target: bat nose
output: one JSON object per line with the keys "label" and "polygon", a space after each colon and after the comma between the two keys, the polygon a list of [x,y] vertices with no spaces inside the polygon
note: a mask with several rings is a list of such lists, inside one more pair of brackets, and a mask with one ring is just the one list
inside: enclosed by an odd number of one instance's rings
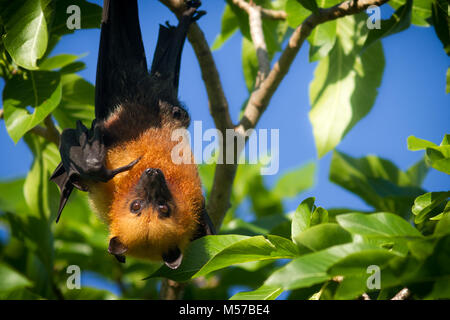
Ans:
{"label": "bat nose", "polygon": [[145,174],[149,176],[157,176],[161,174],[162,173],[160,169],[151,168],[147,168],[146,170],[145,168]]}

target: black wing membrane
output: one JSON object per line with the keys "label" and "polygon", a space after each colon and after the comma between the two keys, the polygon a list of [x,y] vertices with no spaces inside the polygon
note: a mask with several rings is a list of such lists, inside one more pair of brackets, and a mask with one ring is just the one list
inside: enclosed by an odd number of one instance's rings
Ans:
{"label": "black wing membrane", "polygon": [[137,0],[104,0],[100,42],[98,58],[96,80],[95,111],[96,119],[100,121],[106,119],[111,112],[114,111],[115,106],[124,100],[131,99],[137,94],[135,91],[142,79],[148,76],[146,59],[139,22]]}
{"label": "black wing membrane", "polygon": [[200,6],[200,1],[187,1],[188,9],[184,11],[180,19],[177,27],[171,26],[166,22],[166,26],[160,25],[159,34],[150,72],[154,76],[160,77],[162,81],[169,81],[176,96],[177,95],[179,80],[181,56],[184,43],[191,23],[199,19],[206,12],[202,11],[196,11],[196,7]]}

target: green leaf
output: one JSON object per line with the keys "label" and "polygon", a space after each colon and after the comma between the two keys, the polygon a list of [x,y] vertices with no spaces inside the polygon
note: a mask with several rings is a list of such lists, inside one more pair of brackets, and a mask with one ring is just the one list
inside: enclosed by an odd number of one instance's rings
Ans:
{"label": "green leaf", "polygon": [[317,251],[325,249],[335,245],[338,245],[350,242],[352,241],[352,237],[350,233],[345,230],[337,224],[333,223],[324,223],[314,226],[313,226],[299,234],[297,236],[294,241],[300,248],[305,247],[312,251]]}
{"label": "green leaf", "polygon": [[413,2],[412,0],[408,0],[405,4],[396,10],[393,14],[389,20],[380,20],[381,28],[379,29],[372,29],[370,30],[364,45],[363,49],[365,49],[377,41],[383,38],[388,36],[402,31],[406,29],[410,26],[411,22],[412,6]]}
{"label": "green leaf", "polygon": [[[51,231],[51,225],[56,217],[57,210],[59,203],[59,193],[56,186],[49,179],[50,175],[58,164],[60,160],[58,148],[52,143],[47,142],[43,138],[32,135],[26,135],[25,140],[34,155],[34,159],[32,167],[27,176],[24,185],[23,190],[25,201],[28,207],[28,211],[26,216],[17,217],[23,231],[29,241],[26,245],[37,255],[33,260],[35,264],[42,265],[43,272],[35,269],[35,273],[44,273],[51,277],[53,270],[54,251],[53,246],[53,235]],[[38,279],[41,275],[37,274]]]}
{"label": "green leaf", "polygon": [[443,214],[441,218],[438,222],[434,231],[435,236],[436,235],[445,235],[450,234],[450,202],[448,202],[444,210]]}
{"label": "green leaf", "polygon": [[234,295],[229,299],[231,300],[273,300],[277,298],[283,291],[281,288],[275,287],[271,287],[263,286],[253,291],[245,292],[240,292]]}
{"label": "green leaf", "polygon": [[64,291],[64,298],[67,300],[116,300],[119,298],[108,290],[102,290],[94,288],[82,286],[80,289],[68,290]]}
{"label": "green leaf", "polygon": [[337,222],[345,229],[353,234],[357,234],[369,237],[422,237],[421,233],[402,218],[394,214],[381,212],[372,214],[353,213],[338,215],[336,218]]}
{"label": "green leaf", "polygon": [[446,146],[441,146],[433,148],[427,148],[426,151],[426,159],[429,164],[434,168],[445,173],[450,175],[450,145],[444,145]]}
{"label": "green leaf", "polygon": [[384,266],[397,256],[392,252],[382,249],[373,249],[351,254],[349,255],[332,266],[328,269],[328,273],[333,276],[340,276],[344,278],[340,283],[334,295],[333,299],[356,299],[363,293],[368,291],[367,280],[370,275],[370,271],[368,274],[368,267],[372,265],[376,265],[382,270]]}
{"label": "green leaf", "polygon": [[242,39],[242,65],[244,77],[247,88],[249,92],[253,92],[252,91],[254,87],[256,78],[258,71],[258,61],[255,49],[251,40],[248,40],[245,36]]}
{"label": "green leaf", "polygon": [[[3,92],[3,102],[5,123],[7,130],[13,141],[17,143],[24,134],[43,121],[58,105],[61,99],[62,92],[60,80],[60,76],[57,72],[43,71],[33,71],[28,73],[28,79],[23,79],[21,75],[16,75],[6,82]],[[31,115],[26,108],[28,106],[34,107],[34,111]]]}
{"label": "green leaf", "polygon": [[424,148],[426,152],[425,159],[426,163],[436,169],[445,173],[450,174],[450,151],[449,136],[450,135],[446,134],[441,143],[439,147],[433,143],[426,140],[420,139],[413,136],[408,137],[408,149],[414,151],[423,150]]}
{"label": "green leaf", "polygon": [[4,181],[0,182],[0,212],[5,212],[26,213],[28,209],[24,199],[22,190],[23,190],[24,179],[17,179],[19,180],[8,181]]}
{"label": "green leaf", "polygon": [[432,15],[432,20],[435,32],[442,43],[445,51],[447,55],[450,55],[450,36],[449,11],[450,13],[448,1],[444,0],[434,0],[431,5]]}
{"label": "green leaf", "polygon": [[32,70],[37,69],[37,60],[43,56],[47,49],[48,37],[47,23],[50,15],[50,0],[21,0],[8,3],[9,5],[2,4],[1,18],[5,28],[5,34],[3,40],[4,46],[16,64],[27,69]]}
{"label": "green leaf", "polygon": [[[351,254],[346,257],[330,267],[327,272],[331,275],[336,276],[340,275],[345,277],[350,276],[355,276],[362,275],[368,278],[367,267],[371,265],[376,265],[381,268],[388,262],[393,258],[397,257],[399,256],[390,251],[383,249],[372,249]],[[364,283],[365,286],[365,280]]]}
{"label": "green leaf", "polygon": [[425,299],[430,299],[434,300],[443,299],[450,299],[450,276],[439,280],[434,283],[433,288],[431,292]]}
{"label": "green leaf", "polygon": [[274,272],[264,283],[265,286],[278,287],[283,288],[283,290],[291,290],[308,287],[331,279],[331,275],[326,272],[330,267],[342,259],[351,254],[357,252],[367,250],[380,249],[376,246],[364,243],[349,243],[342,245],[336,246],[320,251],[304,255],[295,259],[286,265]]}
{"label": "green leaf", "polygon": [[311,216],[311,220],[310,224],[311,226],[318,225],[323,223],[327,223],[329,219],[328,216],[328,211],[321,207],[317,207],[314,211]]}
{"label": "green leaf", "polygon": [[287,14],[287,21],[288,25],[292,28],[296,28],[312,13],[303,6],[296,0],[287,0],[285,7],[285,11]]}
{"label": "green leaf", "polygon": [[85,125],[89,127],[95,116],[94,106],[95,94],[95,89],[93,85],[79,76],[74,74],[69,74],[61,76],[62,92],[62,97],[60,105],[53,111],[53,115],[61,128],[71,128],[75,127],[76,121],[81,120]]}
{"label": "green leaf", "polygon": [[285,259],[294,257],[297,253],[297,248],[287,239],[272,235],[267,235],[266,238],[262,236],[257,236],[243,240],[229,246],[216,255],[201,268],[193,277],[203,276],[213,271],[224,268],[228,266],[253,261],[280,259]]}
{"label": "green leaf", "polygon": [[186,249],[185,256],[181,265],[176,271],[164,266],[149,277],[167,277],[172,280],[181,281],[205,275],[211,272],[231,265],[254,261],[268,260],[290,258],[297,254],[297,249],[293,243],[287,239],[281,237],[270,235],[266,238],[262,236],[249,237],[234,235],[225,235],[221,236],[205,237],[195,241]]}
{"label": "green leaf", "polygon": [[250,237],[238,235],[219,235],[215,236],[208,236],[195,240],[189,245],[184,253],[183,262],[176,271],[163,267],[158,270],[149,277],[168,277],[176,281],[184,281],[189,279],[209,261],[216,255],[231,245],[245,239],[249,239]]}
{"label": "green leaf", "polygon": [[421,159],[407,170],[406,173],[413,184],[417,186],[421,186],[429,170],[429,168],[426,164],[425,159]]}
{"label": "green leaf", "polygon": [[274,188],[272,191],[275,195],[282,199],[287,198],[291,198],[296,196],[303,191],[308,189],[312,187],[314,183],[314,179],[316,166],[314,162],[310,162],[307,164],[291,170],[285,173],[278,179]]}
{"label": "green leaf", "polygon": [[415,137],[416,136],[409,136],[407,140],[407,146],[409,150],[414,151],[423,150],[427,148],[428,147],[434,147],[437,145],[429,141]]}
{"label": "green leaf", "polygon": [[310,100],[312,107],[309,116],[312,125],[317,151],[320,158],[329,151],[335,148],[352,127],[370,111],[375,101],[377,90],[381,82],[384,66],[384,59],[383,52],[380,42],[365,50],[361,56],[359,53],[367,31],[365,21],[358,15],[341,18],[337,22],[337,39],[334,47],[327,56],[321,59],[315,71],[313,80],[310,85]]}
{"label": "green leaf", "polygon": [[101,23],[102,11],[102,7],[96,4],[89,2],[85,0],[58,0],[55,4],[55,13],[54,20],[52,24],[50,29],[52,34],[59,36],[75,32],[75,30],[72,30],[67,27],[67,19],[69,18],[69,14],[67,12],[67,8],[72,5],[77,5],[80,9],[81,16],[80,19],[81,25],[81,29],[100,28]]}
{"label": "green leaf", "polygon": [[226,4],[222,17],[221,30],[219,35],[217,35],[212,46],[211,45],[211,50],[216,50],[220,49],[227,40],[237,31],[239,27],[237,18],[233,12],[228,4]]}
{"label": "green leaf", "polygon": [[310,45],[309,54],[309,61],[312,62],[317,61],[327,56],[334,46],[336,39],[336,28],[337,24],[336,19],[328,22],[320,24],[314,28],[309,37],[308,36],[308,41]]}
{"label": "green leaf", "polygon": [[318,6],[316,2],[316,0],[297,0],[301,5],[310,11],[317,13],[318,11]]}
{"label": "green leaf", "polygon": [[[337,25],[336,20],[332,20],[318,25],[313,29],[308,39],[310,45],[309,54],[309,58],[310,62],[317,61],[326,56],[334,46],[336,39],[336,31]],[[339,3],[339,0],[317,0],[317,5],[321,8],[326,8],[331,7]]]}
{"label": "green leaf", "polygon": [[[423,27],[429,26],[428,21],[431,15],[430,0],[414,0],[412,8],[412,21],[411,19],[412,24],[419,26],[425,26]],[[407,0],[390,0],[388,4],[395,9],[399,9],[399,8],[407,3]]]}
{"label": "green leaf", "polygon": [[409,216],[411,213],[411,207],[416,197],[426,192],[416,185],[416,181],[411,179],[408,174],[400,170],[391,162],[371,155],[361,158],[353,158],[341,152],[335,151],[331,160],[330,173],[330,180],[337,184],[361,197],[366,203],[372,206],[378,211],[392,212],[404,216]]}
{"label": "green leaf", "polygon": [[416,216],[414,222],[418,224],[424,221],[429,217],[429,213],[438,206],[445,201],[447,201],[450,196],[450,191],[445,192],[430,192],[420,196],[415,199],[412,209],[413,214]]}
{"label": "green leaf", "polygon": [[42,70],[47,70],[49,71],[62,68],[70,64],[79,58],[79,56],[70,54],[61,54],[46,59],[39,63],[39,69]]}
{"label": "green leaf", "polygon": [[303,202],[299,205],[294,213],[291,226],[291,236],[294,243],[296,238],[303,232],[310,227],[311,220],[311,216],[315,208],[314,202],[315,198],[311,197],[301,201]]}
{"label": "green leaf", "polygon": [[227,4],[231,10],[235,15],[239,26],[240,32],[242,33],[243,37],[247,38],[249,40],[251,39],[249,25],[249,19],[248,14],[233,3],[232,0],[226,0]]}
{"label": "green leaf", "polygon": [[4,263],[0,263],[0,295],[16,290],[31,286],[32,285],[31,281],[21,274]]}

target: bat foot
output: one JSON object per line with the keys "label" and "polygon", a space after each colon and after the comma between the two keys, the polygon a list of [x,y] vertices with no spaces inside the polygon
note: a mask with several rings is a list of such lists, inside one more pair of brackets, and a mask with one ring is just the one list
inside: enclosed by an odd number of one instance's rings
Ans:
{"label": "bat foot", "polygon": [[203,10],[199,10],[194,13],[192,17],[192,21],[194,21],[194,22],[199,20],[202,16],[204,16],[207,12]]}
{"label": "bat foot", "polygon": [[201,6],[201,1],[199,0],[190,0],[186,1],[186,6],[189,8],[197,8]]}

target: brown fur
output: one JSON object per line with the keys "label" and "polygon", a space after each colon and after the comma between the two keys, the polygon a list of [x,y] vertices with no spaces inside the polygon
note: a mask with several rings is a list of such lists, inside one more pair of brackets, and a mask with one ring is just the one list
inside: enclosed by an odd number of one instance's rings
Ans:
{"label": "brown fur", "polygon": [[[153,122],[150,128],[146,113],[140,113],[140,117],[132,117],[133,113],[126,112],[126,117],[122,109],[118,108],[105,123],[105,130],[121,136],[121,142],[114,145],[109,148],[106,161],[108,168],[118,168],[140,157],[142,159],[130,170],[119,174],[107,183],[96,183],[89,187],[91,203],[93,207],[104,221],[108,223],[110,231],[110,238],[117,237],[128,247],[127,255],[156,260],[161,260],[161,256],[176,244],[182,252],[196,232],[199,216],[203,206],[203,198],[201,184],[195,164],[174,164],[171,158],[172,148],[180,142],[171,141],[172,130],[179,128],[179,124],[173,121],[168,121],[164,112],[159,118],[161,122],[159,126]],[[165,219],[158,218],[158,214],[151,208],[144,209],[140,215],[132,214],[130,210],[130,204],[134,199],[133,190],[145,168],[160,168],[164,175],[169,189],[174,199],[175,207],[170,217]],[[183,146],[183,152],[190,152],[188,144]],[[134,109],[127,106],[127,110]],[[154,115],[147,116],[154,119]],[[140,131],[139,135],[135,136]]]}

